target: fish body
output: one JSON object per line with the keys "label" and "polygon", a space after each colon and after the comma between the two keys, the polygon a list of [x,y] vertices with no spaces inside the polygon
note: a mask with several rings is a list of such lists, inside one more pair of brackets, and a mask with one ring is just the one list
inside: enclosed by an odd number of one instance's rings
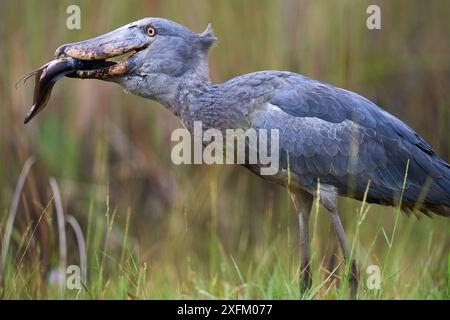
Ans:
{"label": "fish body", "polygon": [[29,122],[36,114],[46,106],[49,100],[53,86],[59,79],[82,68],[82,61],[68,57],[67,58],[54,60],[47,63],[40,68],[28,75],[27,77],[35,75],[35,84],[33,104],[24,121],[25,124]]}

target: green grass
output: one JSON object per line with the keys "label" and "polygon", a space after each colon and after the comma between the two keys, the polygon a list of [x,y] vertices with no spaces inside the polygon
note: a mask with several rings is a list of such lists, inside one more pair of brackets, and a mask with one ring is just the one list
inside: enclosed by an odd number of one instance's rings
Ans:
{"label": "green grass", "polygon": [[[120,212],[111,209],[107,193],[103,204],[98,208],[91,202],[87,223],[83,232],[86,238],[87,278],[81,290],[61,290],[57,283],[50,283],[41,273],[39,261],[18,263],[18,257],[24,257],[33,232],[30,228],[22,234],[14,229],[13,236],[18,246],[8,252],[3,286],[0,292],[2,299],[62,299],[163,299],[167,298],[222,299],[299,299],[298,274],[298,242],[294,240],[298,230],[283,219],[274,229],[274,207],[268,205],[259,217],[258,226],[263,234],[254,245],[249,244],[251,236],[245,229],[245,224],[232,246],[228,245],[227,232],[218,232],[218,222],[226,212],[218,210],[218,198],[223,180],[217,179],[210,183],[207,206],[211,217],[204,233],[199,235],[190,225],[196,222],[190,212],[183,217],[177,212],[171,213],[168,220],[160,225],[162,237],[145,245],[137,242],[130,233],[133,217],[133,212]],[[442,218],[423,218],[422,221],[403,215],[397,210],[353,202],[344,206],[345,210],[354,211],[354,220],[346,226],[352,240],[352,252],[360,260],[362,279],[358,299],[449,299],[448,251],[448,226]],[[313,288],[300,298],[307,299],[348,299],[348,289],[345,282],[345,269],[341,256],[337,260],[337,274],[333,277],[325,256],[321,254],[319,248],[324,246],[327,231],[326,213],[315,205],[310,225],[314,232],[312,238],[312,269],[314,273]],[[364,270],[374,263],[382,269],[382,285],[380,290],[368,290],[365,283],[369,275]],[[69,256],[67,264],[79,264],[75,246]],[[73,240],[67,226],[66,230],[69,244]],[[55,250],[53,260],[57,264],[59,250]],[[335,242],[334,237],[330,237],[327,242]],[[56,228],[52,237],[58,238]],[[49,213],[47,207],[42,215]],[[2,220],[2,235],[5,224]],[[418,243],[417,238],[425,240]],[[351,212],[345,213],[346,219]]]}
{"label": "green grass", "polygon": [[[224,166],[175,166],[170,160],[170,133],[181,125],[174,116],[155,103],[125,93],[117,86],[109,83],[63,79],[55,86],[49,105],[30,125],[23,126],[23,118],[30,105],[33,89],[31,84],[14,89],[14,84],[22,75],[52,59],[54,50],[62,43],[84,40],[145,16],[161,16],[180,22],[200,33],[210,21],[219,39],[210,56],[211,77],[214,82],[222,82],[237,75],[264,69],[289,70],[363,94],[406,122],[428,141],[443,159],[450,160],[448,125],[450,121],[450,99],[448,88],[450,70],[449,3],[441,1],[378,1],[382,10],[382,31],[368,31],[365,25],[366,7],[374,1],[195,1],[165,0],[124,2],[120,1],[78,1],[82,11],[82,30],[65,29],[66,7],[74,1],[21,1],[0,1],[0,55],[4,61],[0,75],[0,239],[4,241],[7,222],[21,170],[30,155],[36,159],[20,195],[5,262],[4,282],[0,289],[1,299],[77,298],[82,299],[226,298],[298,299],[299,295],[298,280],[299,248],[297,215],[286,190],[267,183],[240,167]],[[360,299],[449,299],[450,254],[449,221],[441,217],[406,217],[396,209],[342,199],[340,211],[353,254],[361,263]],[[316,205],[311,216],[313,289],[302,298],[327,299],[348,299],[345,283],[345,266],[339,252],[335,264],[328,263],[337,243],[324,208]],[[64,216],[72,215],[79,223],[86,243],[87,279],[83,290],[62,290],[47,280],[60,263],[60,242],[54,196],[49,181],[52,176],[60,188]],[[73,229],[66,223],[67,265],[79,264],[79,249]],[[368,290],[366,268],[371,265],[381,266],[382,290]],[[338,279],[329,273],[337,267]]]}

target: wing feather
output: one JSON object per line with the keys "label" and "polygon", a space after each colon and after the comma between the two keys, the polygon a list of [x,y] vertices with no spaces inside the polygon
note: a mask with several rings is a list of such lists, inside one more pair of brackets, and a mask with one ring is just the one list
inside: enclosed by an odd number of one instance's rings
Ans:
{"label": "wing feather", "polygon": [[[349,193],[349,180],[355,181],[356,193],[363,193],[370,179],[373,189],[372,196],[378,198],[380,202],[392,203],[401,191],[405,174],[406,164],[409,159],[411,172],[407,181],[406,190],[416,190],[410,194],[406,193],[406,198],[417,198],[417,192],[428,176],[438,179],[441,174],[436,163],[445,162],[437,157],[431,146],[405,124],[370,101],[352,92],[321,83],[298,75],[292,75],[291,79],[271,92],[268,102],[272,106],[264,115],[264,123],[255,121],[255,127],[280,128],[280,149],[289,154],[292,170],[300,175],[308,175],[313,177],[312,184],[319,180],[334,185],[343,194]],[[315,190],[317,186],[308,186]]]}

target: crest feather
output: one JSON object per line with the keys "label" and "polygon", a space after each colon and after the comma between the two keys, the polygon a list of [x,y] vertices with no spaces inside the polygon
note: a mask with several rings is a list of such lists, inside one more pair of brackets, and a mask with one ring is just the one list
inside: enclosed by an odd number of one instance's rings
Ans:
{"label": "crest feather", "polygon": [[214,34],[213,29],[211,23],[209,23],[203,33],[199,34],[200,40],[200,42],[204,48],[205,49],[209,49],[217,40],[216,36]]}

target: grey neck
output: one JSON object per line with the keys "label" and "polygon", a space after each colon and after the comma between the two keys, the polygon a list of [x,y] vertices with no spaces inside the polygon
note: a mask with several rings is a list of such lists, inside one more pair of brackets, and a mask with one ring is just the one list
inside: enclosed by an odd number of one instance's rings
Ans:
{"label": "grey neck", "polygon": [[132,93],[155,101],[161,104],[183,120],[190,112],[193,101],[198,100],[196,98],[211,90],[215,86],[210,83],[208,68],[207,55],[198,57],[200,58],[195,62],[191,63],[190,68],[179,74],[175,73],[171,75],[161,72],[150,72],[139,77],[136,77],[131,80],[125,79],[121,84]]}
{"label": "grey neck", "polygon": [[176,88],[175,89],[175,94],[165,103],[158,101],[161,103],[168,109],[183,120],[197,105],[193,105],[194,100],[195,100],[204,94],[211,91],[213,86],[209,78],[207,63],[206,65],[187,73],[182,76],[175,79]]}

